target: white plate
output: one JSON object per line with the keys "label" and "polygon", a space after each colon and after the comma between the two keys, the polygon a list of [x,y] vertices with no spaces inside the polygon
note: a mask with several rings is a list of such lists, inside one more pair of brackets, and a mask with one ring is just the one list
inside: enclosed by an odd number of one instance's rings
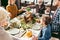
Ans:
{"label": "white plate", "polygon": [[18,34],[20,32],[19,29],[15,28],[8,30],[9,33],[13,35]]}
{"label": "white plate", "polygon": [[42,26],[38,23],[35,23],[32,29],[39,30],[40,30],[40,26]]}
{"label": "white plate", "polygon": [[13,22],[11,23],[16,22],[20,21],[16,18],[13,19],[9,22]]}

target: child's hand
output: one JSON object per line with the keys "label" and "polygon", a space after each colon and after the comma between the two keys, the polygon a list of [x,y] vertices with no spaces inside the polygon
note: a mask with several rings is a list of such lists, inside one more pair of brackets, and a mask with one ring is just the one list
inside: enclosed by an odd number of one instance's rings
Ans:
{"label": "child's hand", "polygon": [[38,40],[38,38],[37,37],[33,35],[33,36],[32,40]]}

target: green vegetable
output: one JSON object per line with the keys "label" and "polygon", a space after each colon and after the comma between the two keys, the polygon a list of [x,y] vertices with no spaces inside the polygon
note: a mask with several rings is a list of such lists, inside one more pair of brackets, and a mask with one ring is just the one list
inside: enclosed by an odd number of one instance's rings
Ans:
{"label": "green vegetable", "polygon": [[26,10],[29,11],[32,9],[28,7],[27,6]]}

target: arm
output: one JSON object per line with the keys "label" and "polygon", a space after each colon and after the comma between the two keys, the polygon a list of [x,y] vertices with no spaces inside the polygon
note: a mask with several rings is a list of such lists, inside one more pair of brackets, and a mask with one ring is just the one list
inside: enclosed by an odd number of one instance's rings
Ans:
{"label": "arm", "polygon": [[19,14],[24,11],[22,10],[24,9],[19,9],[21,10],[18,10],[18,14]]}
{"label": "arm", "polygon": [[44,40],[45,38],[45,31],[42,35],[42,37],[38,37],[38,40]]}
{"label": "arm", "polygon": [[30,6],[26,6],[32,8],[36,8],[36,5],[28,5]]}
{"label": "arm", "polygon": [[42,37],[38,37],[38,40],[47,40],[48,39],[49,40],[51,36],[51,31],[50,26],[47,28],[43,29]]}
{"label": "arm", "polygon": [[[10,11],[9,6],[6,6],[6,9],[9,13]],[[9,14],[10,18],[12,16],[10,12]]]}
{"label": "arm", "polygon": [[28,5],[30,6],[23,7],[21,8],[26,9],[28,7],[32,8],[36,8],[36,5]]}
{"label": "arm", "polygon": [[19,9],[18,11],[17,5],[15,5],[17,12],[17,14],[21,14],[19,13],[23,12],[23,9]]}

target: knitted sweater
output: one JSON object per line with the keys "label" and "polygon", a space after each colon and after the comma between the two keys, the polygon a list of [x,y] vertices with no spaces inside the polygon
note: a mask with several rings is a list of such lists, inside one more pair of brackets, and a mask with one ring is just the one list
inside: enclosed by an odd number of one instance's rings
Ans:
{"label": "knitted sweater", "polygon": [[17,16],[17,14],[23,11],[23,10],[20,9],[19,11],[17,7],[14,3],[14,5],[8,5],[6,6],[6,10],[11,13],[11,19]]}

